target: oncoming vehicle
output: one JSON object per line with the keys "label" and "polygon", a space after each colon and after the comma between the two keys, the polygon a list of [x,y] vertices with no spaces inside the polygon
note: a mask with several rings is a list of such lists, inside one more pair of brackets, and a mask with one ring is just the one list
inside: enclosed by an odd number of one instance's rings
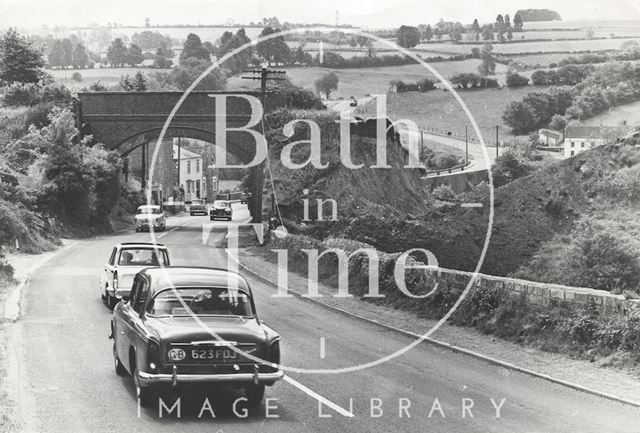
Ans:
{"label": "oncoming vehicle", "polygon": [[138,207],[136,216],[135,217],[135,221],[136,233],[144,229],[151,230],[152,226],[154,230],[163,231],[166,227],[166,216],[159,205],[143,205]]}
{"label": "oncoming vehicle", "polygon": [[219,218],[224,219],[231,221],[232,219],[232,206],[230,201],[226,200],[215,200],[209,212],[210,220],[214,220]]}
{"label": "oncoming vehicle", "polygon": [[356,107],[358,106],[358,102],[356,98],[353,96],[350,97],[350,101],[349,103],[350,107]]}
{"label": "oncoming vehicle", "polygon": [[248,204],[250,197],[250,193],[242,192],[240,198],[240,203],[243,204]]}
{"label": "oncoming vehicle", "polygon": [[201,199],[194,199],[191,203],[190,208],[189,206],[190,215],[193,216],[196,214],[207,215],[207,211],[205,201]]}
{"label": "oncoming vehicle", "polygon": [[170,266],[169,250],[162,244],[157,244],[141,242],[134,242],[132,243],[120,243],[113,248],[109,259],[102,272],[99,287],[102,298],[111,310],[123,296],[128,296],[130,292],[134,276],[141,270],[147,267],[166,266]]}
{"label": "oncoming vehicle", "polygon": [[263,401],[265,386],[270,386],[283,377],[280,367],[280,336],[258,319],[250,287],[243,276],[221,269],[184,267],[147,268],[136,275],[130,297],[115,307],[111,323],[111,337],[114,341],[113,348],[115,370],[118,375],[130,374],[133,378],[137,395],[142,405],[148,405],[158,393],[176,386],[202,384],[209,386],[222,383],[235,388],[243,389],[249,404],[256,405]]}

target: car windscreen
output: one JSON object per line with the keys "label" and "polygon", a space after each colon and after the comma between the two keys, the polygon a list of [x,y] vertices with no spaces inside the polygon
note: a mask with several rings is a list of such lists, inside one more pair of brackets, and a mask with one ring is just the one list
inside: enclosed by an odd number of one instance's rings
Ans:
{"label": "car windscreen", "polygon": [[161,209],[158,207],[139,207],[138,210],[138,214],[161,214]]}
{"label": "car windscreen", "polygon": [[229,201],[227,201],[215,200],[213,204],[214,207],[223,208],[230,208],[231,206]]}
{"label": "car windscreen", "polygon": [[148,305],[147,314],[154,316],[189,316],[193,315],[202,316],[253,316],[253,312],[250,298],[244,291],[222,288],[176,288],[163,290],[157,293]]}
{"label": "car windscreen", "polygon": [[118,263],[119,266],[169,266],[169,261],[167,253],[165,250],[157,250],[150,248],[128,248],[121,251],[119,256]]}

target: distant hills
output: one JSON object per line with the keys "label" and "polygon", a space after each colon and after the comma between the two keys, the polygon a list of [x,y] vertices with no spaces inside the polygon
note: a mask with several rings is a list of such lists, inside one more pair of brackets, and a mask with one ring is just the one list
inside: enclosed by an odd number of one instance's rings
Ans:
{"label": "distant hills", "polygon": [[560,15],[555,11],[547,9],[522,9],[515,13],[521,17],[523,22],[542,21],[561,21],[562,19]]}

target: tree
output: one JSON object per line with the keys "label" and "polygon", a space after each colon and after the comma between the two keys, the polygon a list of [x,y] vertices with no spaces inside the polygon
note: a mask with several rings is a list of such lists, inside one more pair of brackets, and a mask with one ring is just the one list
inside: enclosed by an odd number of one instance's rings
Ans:
{"label": "tree", "polygon": [[504,24],[502,23],[504,23],[504,19],[502,15],[500,14],[498,14],[496,18],[496,23]]}
{"label": "tree", "polygon": [[85,48],[83,44],[79,43],[75,47],[73,52],[72,65],[75,68],[85,68],[89,61],[88,55]]}
{"label": "tree", "polygon": [[183,47],[183,51],[180,55],[180,61],[182,62],[186,59],[193,58],[207,61],[210,61],[210,54],[206,48],[203,45],[199,36],[193,33],[189,33]]}
{"label": "tree", "polygon": [[514,134],[518,135],[525,134],[536,129],[538,123],[538,119],[535,112],[529,104],[521,101],[514,101],[508,105],[502,117],[506,124],[510,126]]}
{"label": "tree", "polygon": [[515,72],[509,71],[506,76],[506,83],[508,87],[520,87],[528,85],[529,79],[526,77],[519,74]]}
{"label": "tree", "polygon": [[[269,65],[276,64],[283,64],[290,61],[291,55],[290,49],[283,36],[279,35],[267,40],[260,41],[256,48],[256,54],[261,58],[267,61]],[[274,28],[267,26],[260,32],[260,37],[263,37],[282,32],[279,28]]]}
{"label": "tree", "polygon": [[217,56],[220,57],[243,46],[247,46],[245,48],[238,52],[224,63],[224,67],[230,70],[233,75],[246,69],[250,63],[253,56],[253,47],[248,45],[251,40],[246,34],[245,28],[237,29],[236,35],[228,31],[223,34],[214,50],[217,51]]}
{"label": "tree", "polygon": [[489,24],[482,27],[482,37],[484,41],[494,40],[494,30],[493,25]]}
{"label": "tree", "polygon": [[480,74],[484,77],[495,74],[496,64],[492,51],[493,49],[492,45],[486,42],[481,50],[480,56],[482,61],[478,68]]}
{"label": "tree", "polygon": [[492,168],[493,183],[495,187],[499,187],[519,178],[526,176],[532,171],[529,165],[522,161],[518,157],[513,151],[507,151],[497,157]]}
{"label": "tree", "polygon": [[325,93],[326,99],[329,99],[330,93],[338,88],[339,78],[334,72],[330,72],[322,77],[315,81],[315,87],[317,92],[321,94]]}
{"label": "tree", "polygon": [[128,50],[121,38],[116,38],[109,46],[107,50],[107,60],[112,67],[121,67],[125,65],[127,58]]}
{"label": "tree", "polygon": [[[187,58],[171,71],[169,78],[170,82],[168,84],[180,90],[185,90],[207,69],[211,66],[210,62],[201,59],[193,58]],[[202,79],[195,88],[195,90],[224,90],[226,86],[226,76],[217,67]]]}
{"label": "tree", "polygon": [[397,33],[397,41],[398,45],[404,48],[412,48],[418,45],[420,41],[420,34],[417,28],[413,26],[409,26],[401,25]]}
{"label": "tree", "polygon": [[511,28],[510,26],[507,30],[507,38],[510,42],[513,38],[513,33]]}
{"label": "tree", "polygon": [[64,53],[61,40],[57,39],[53,42],[51,50],[48,55],[49,66],[52,68],[61,68],[63,65],[63,61]]}
{"label": "tree", "polygon": [[120,85],[124,91],[131,92],[143,92],[147,90],[147,81],[141,71],[137,71],[133,78],[131,78],[127,75],[122,76],[120,80]]}
{"label": "tree", "polygon": [[9,83],[16,82],[33,83],[38,82],[43,75],[42,69],[45,63],[42,52],[34,47],[30,41],[25,37],[19,35],[15,29],[11,28],[0,37],[0,83],[5,82]]}
{"label": "tree", "polygon": [[520,32],[523,30],[523,21],[521,17],[517,12],[514,17],[513,23],[515,31]]}
{"label": "tree", "polygon": [[135,66],[141,63],[144,59],[142,51],[137,45],[132,43],[129,47],[127,51],[126,59],[126,63],[131,66]]}
{"label": "tree", "polygon": [[422,36],[424,40],[429,41],[431,41],[433,38],[433,34],[432,29],[430,25],[427,25]]}
{"label": "tree", "polygon": [[73,55],[73,45],[70,39],[66,38],[62,40],[63,58],[63,67],[67,67],[72,65]]}
{"label": "tree", "polygon": [[471,27],[472,31],[476,32],[480,32],[480,27],[477,19],[474,19],[474,20]]}
{"label": "tree", "polygon": [[504,22],[506,27],[509,28],[511,27],[511,23],[509,14],[506,14],[504,17]]}

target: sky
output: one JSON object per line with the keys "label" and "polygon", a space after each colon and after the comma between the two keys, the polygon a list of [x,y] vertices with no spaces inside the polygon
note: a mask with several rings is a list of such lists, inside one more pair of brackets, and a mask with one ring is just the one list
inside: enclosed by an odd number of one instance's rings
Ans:
{"label": "sky", "polygon": [[232,20],[239,23],[257,21],[266,16],[276,16],[282,21],[312,23],[320,22],[334,24],[338,12],[340,22],[366,28],[396,27],[403,24],[412,25],[437,22],[440,18],[468,23],[477,17],[481,23],[494,21],[498,13],[513,15],[517,9],[538,8],[548,8],[557,11],[566,21],[585,20],[640,20],[640,0],[419,0],[373,0],[355,1],[333,0],[145,0],[0,0],[0,28],[15,27],[22,29],[35,29],[44,26],[85,26],[93,23],[104,24],[114,22],[126,25],[144,25],[145,16],[151,19],[152,24],[220,24]]}

